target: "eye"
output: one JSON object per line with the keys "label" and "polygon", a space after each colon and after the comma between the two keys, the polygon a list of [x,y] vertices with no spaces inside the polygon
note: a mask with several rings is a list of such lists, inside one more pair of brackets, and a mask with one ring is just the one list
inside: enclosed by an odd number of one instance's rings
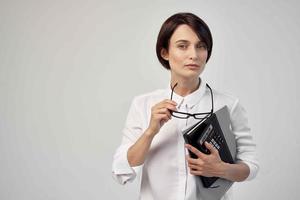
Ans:
{"label": "eye", "polygon": [[198,49],[207,50],[207,46],[205,44],[201,43],[202,44],[198,44],[197,47]]}
{"label": "eye", "polygon": [[183,49],[187,49],[188,45],[184,44],[180,44],[179,43],[178,48]]}

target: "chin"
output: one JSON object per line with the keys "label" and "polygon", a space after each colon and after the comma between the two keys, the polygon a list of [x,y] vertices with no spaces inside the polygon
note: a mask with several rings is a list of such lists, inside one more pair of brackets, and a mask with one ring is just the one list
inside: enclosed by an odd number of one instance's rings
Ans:
{"label": "chin", "polygon": [[186,71],[185,74],[194,75],[196,74],[199,75],[202,73],[203,69],[199,68],[195,69],[188,69],[184,71]]}
{"label": "chin", "polygon": [[189,79],[198,78],[200,75],[199,71],[190,71],[188,72],[187,72],[183,74],[182,73],[182,77],[186,78],[184,79]]}
{"label": "chin", "polygon": [[191,79],[198,78],[203,71],[203,68],[198,68],[197,70],[193,69],[193,70],[186,68],[182,68],[181,70],[177,70],[175,71],[174,69],[173,74],[174,76],[179,78],[186,79]]}

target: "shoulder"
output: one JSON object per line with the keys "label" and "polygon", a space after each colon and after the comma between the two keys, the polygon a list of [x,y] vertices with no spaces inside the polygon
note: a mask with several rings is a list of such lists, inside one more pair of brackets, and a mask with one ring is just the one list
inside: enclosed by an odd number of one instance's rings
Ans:
{"label": "shoulder", "polygon": [[229,110],[233,110],[236,105],[238,104],[239,100],[237,97],[229,93],[218,91],[220,90],[212,89],[214,98],[215,104],[217,108],[218,109],[226,105],[227,106]]}
{"label": "shoulder", "polygon": [[246,125],[248,122],[246,109],[241,105],[239,98],[238,98],[231,94],[218,91],[213,89],[214,99],[215,99],[214,103],[215,107],[215,110],[218,110],[224,106],[227,106],[230,114],[231,120],[236,129],[238,127],[241,125]]}

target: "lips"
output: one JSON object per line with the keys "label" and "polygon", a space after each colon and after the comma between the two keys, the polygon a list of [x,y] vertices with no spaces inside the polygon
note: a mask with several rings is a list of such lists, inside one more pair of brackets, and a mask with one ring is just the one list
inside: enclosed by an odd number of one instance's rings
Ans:
{"label": "lips", "polygon": [[194,68],[199,68],[199,65],[195,64],[188,64],[184,66],[187,66],[185,67]]}

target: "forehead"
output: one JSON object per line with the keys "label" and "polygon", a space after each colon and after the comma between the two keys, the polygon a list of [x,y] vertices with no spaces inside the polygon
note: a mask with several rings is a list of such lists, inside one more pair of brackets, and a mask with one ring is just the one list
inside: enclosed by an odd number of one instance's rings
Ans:
{"label": "forehead", "polygon": [[191,27],[185,24],[181,25],[179,25],[175,30],[170,39],[170,42],[173,43],[179,40],[186,40],[192,42],[196,42],[201,41],[200,39]]}

